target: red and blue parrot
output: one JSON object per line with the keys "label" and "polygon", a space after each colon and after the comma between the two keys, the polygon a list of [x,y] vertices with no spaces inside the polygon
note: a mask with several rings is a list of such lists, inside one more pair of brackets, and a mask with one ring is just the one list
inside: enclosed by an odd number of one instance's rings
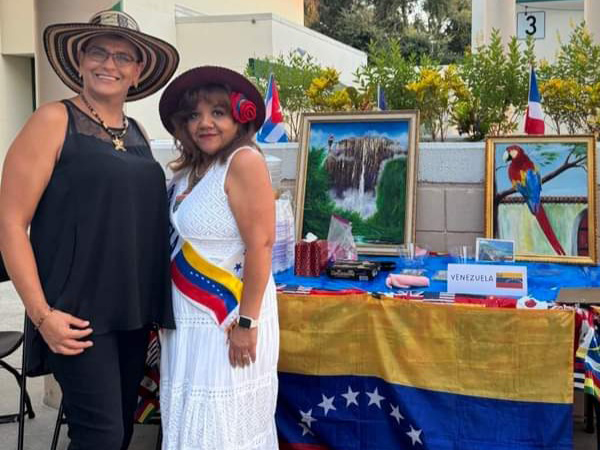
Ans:
{"label": "red and blue parrot", "polygon": [[520,146],[516,145],[510,145],[503,154],[504,161],[509,162],[508,171],[508,176],[513,186],[524,198],[530,211],[535,217],[548,241],[558,255],[565,255],[565,252],[557,238],[555,233],[548,219],[541,201],[541,193],[542,183],[540,174],[535,165]]}

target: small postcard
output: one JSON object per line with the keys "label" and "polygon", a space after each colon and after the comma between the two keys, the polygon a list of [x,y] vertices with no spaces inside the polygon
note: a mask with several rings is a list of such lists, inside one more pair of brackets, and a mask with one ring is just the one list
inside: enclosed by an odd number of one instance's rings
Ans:
{"label": "small postcard", "polygon": [[436,272],[431,279],[434,281],[447,281],[447,270],[440,270]]}
{"label": "small postcard", "polygon": [[477,238],[476,243],[476,261],[481,262],[514,262],[515,258],[514,251],[514,241],[512,240],[491,239],[483,238]]}

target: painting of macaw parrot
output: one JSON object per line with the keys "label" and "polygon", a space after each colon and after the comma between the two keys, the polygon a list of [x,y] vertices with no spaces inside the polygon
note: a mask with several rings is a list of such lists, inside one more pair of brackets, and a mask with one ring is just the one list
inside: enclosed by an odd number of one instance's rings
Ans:
{"label": "painting of macaw parrot", "polygon": [[503,136],[488,138],[487,147],[488,178],[486,178],[486,237],[514,241],[515,255],[517,259],[525,260],[567,262],[587,264],[597,261],[596,250],[596,213],[595,196],[596,192],[595,155],[596,142],[593,136]]}
{"label": "painting of macaw parrot", "polygon": [[548,241],[554,250],[558,255],[566,255],[549,221],[544,208],[541,202],[542,184],[541,176],[539,171],[520,145],[510,145],[505,151],[503,157],[504,161],[509,162],[508,171],[508,176],[514,188],[522,195],[525,200],[530,212],[534,215]]}

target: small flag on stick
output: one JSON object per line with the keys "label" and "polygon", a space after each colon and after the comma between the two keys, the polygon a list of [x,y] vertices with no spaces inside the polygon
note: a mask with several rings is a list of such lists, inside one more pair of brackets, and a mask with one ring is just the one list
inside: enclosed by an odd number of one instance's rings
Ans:
{"label": "small flag on stick", "polygon": [[269,80],[267,91],[265,96],[266,114],[266,118],[264,123],[257,135],[257,141],[263,143],[267,143],[288,142],[288,138],[285,129],[285,125],[279,99],[279,96],[275,80],[273,74],[271,74]]}
{"label": "small flag on stick", "polygon": [[541,98],[538,89],[536,75],[532,65],[530,73],[530,81],[528,101],[528,106],[526,111],[524,131],[528,134],[544,134],[545,130],[545,126],[541,104]]}
{"label": "small flag on stick", "polygon": [[377,105],[378,109],[382,111],[387,109],[387,105],[383,88],[378,83],[377,90]]}

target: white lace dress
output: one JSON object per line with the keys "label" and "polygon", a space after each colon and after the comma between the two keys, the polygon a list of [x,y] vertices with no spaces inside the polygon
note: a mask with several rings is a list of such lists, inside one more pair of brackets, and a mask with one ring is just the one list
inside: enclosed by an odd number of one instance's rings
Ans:
{"label": "white lace dress", "polygon": [[[192,304],[173,287],[173,306],[177,330],[162,331],[161,375],[160,386],[163,437],[163,450],[274,450],[278,448],[274,417],[277,393],[277,363],[279,348],[279,332],[275,285],[271,275],[264,294],[259,321],[256,363],[244,368],[232,368],[229,361],[226,335],[211,316]],[[244,247],[224,190],[225,177],[234,152],[226,164],[217,164],[211,168],[175,210],[171,207],[171,221],[181,235],[206,259],[217,265]],[[188,177],[182,176],[175,181],[175,195],[185,192]]]}

